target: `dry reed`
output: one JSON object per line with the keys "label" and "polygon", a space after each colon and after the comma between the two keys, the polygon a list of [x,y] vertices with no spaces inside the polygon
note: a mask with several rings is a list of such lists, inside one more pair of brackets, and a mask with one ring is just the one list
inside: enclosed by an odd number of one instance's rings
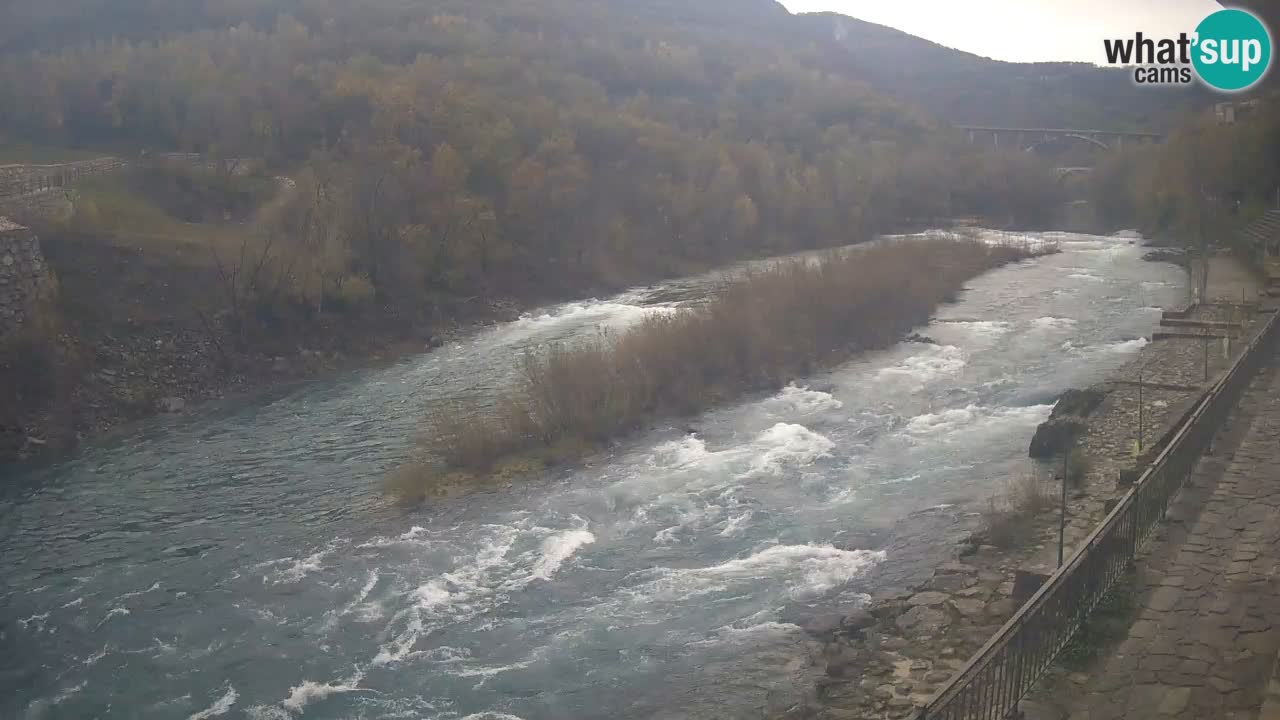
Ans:
{"label": "dry reed", "polygon": [[984,243],[972,238],[936,235],[890,241],[827,254],[820,259],[788,259],[748,273],[730,284],[705,306],[652,317],[618,334],[602,334],[586,342],[554,346],[543,353],[524,357],[520,381],[501,396],[495,406],[456,407],[429,420],[422,439],[423,461],[399,472],[393,484],[399,494],[429,493],[442,477],[463,474],[478,477],[509,474],[512,462],[525,469],[578,459],[604,443],[663,418],[686,416],[743,393],[778,388],[790,380],[833,365],[858,352],[891,346],[908,330],[927,321],[938,305],[954,299],[969,279],[998,266],[1054,250],[1021,243]]}

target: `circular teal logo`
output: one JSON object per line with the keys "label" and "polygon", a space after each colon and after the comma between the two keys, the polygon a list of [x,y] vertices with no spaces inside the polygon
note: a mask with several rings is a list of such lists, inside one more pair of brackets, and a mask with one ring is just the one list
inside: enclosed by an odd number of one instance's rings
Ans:
{"label": "circular teal logo", "polygon": [[1192,61],[1199,76],[1206,84],[1216,89],[1229,92],[1245,90],[1261,80],[1270,66],[1272,51],[1271,37],[1266,26],[1250,12],[1238,9],[1225,9],[1208,16],[1198,27]]}

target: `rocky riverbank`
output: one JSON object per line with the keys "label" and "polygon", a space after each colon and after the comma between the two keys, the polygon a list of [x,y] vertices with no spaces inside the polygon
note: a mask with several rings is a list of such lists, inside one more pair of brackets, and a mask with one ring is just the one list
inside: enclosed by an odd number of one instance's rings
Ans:
{"label": "rocky riverbank", "polygon": [[[809,702],[793,707],[786,717],[835,719],[911,717],[1017,610],[1056,566],[1058,522],[1057,502],[1041,502],[1015,542],[998,547],[987,524],[990,512],[977,502],[963,514],[972,531],[955,547],[953,559],[937,568],[926,581],[880,591],[867,606],[842,617],[810,622],[811,656],[826,673]],[[1094,529],[1138,474],[1137,468],[1154,457],[1166,435],[1268,319],[1264,313],[1244,314],[1240,308],[1221,305],[1195,308],[1185,314],[1191,319],[1218,321],[1233,318],[1244,322],[1231,340],[1174,337],[1146,343],[1137,356],[1101,385],[1064,396],[1064,402],[1074,406],[1058,414],[1078,426],[1071,447],[1085,457],[1083,477],[1068,494],[1065,539],[1067,556]],[[1052,482],[1059,460],[1051,454],[1046,463],[1028,470]],[[1134,451],[1141,438],[1142,452]]]}
{"label": "rocky riverbank", "polygon": [[140,324],[114,332],[95,333],[69,327],[58,339],[60,393],[42,409],[14,422],[0,423],[0,464],[23,461],[68,450],[88,438],[154,414],[181,414],[202,403],[318,378],[329,373],[376,365],[434,349],[485,326],[518,318],[522,305],[508,298],[473,302],[449,320],[430,326],[394,328],[337,328],[288,354],[236,351],[217,346],[203,329],[171,324]]}

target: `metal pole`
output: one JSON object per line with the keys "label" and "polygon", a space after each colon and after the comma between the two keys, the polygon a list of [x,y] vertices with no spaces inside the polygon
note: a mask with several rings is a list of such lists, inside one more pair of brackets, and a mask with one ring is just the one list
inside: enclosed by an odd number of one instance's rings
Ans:
{"label": "metal pole", "polygon": [[1138,447],[1140,454],[1144,449],[1144,391],[1144,379],[1142,370],[1140,367],[1138,377]]}
{"label": "metal pole", "polygon": [[1058,561],[1057,565],[1060,569],[1063,565],[1064,559],[1065,522],[1067,491],[1068,462],[1070,454],[1070,449],[1064,450],[1061,490],[1060,513],[1060,521],[1058,551]]}

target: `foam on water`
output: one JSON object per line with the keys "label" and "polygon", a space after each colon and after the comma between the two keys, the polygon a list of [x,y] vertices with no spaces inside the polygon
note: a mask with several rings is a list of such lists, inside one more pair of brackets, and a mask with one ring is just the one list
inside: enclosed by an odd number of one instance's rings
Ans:
{"label": "foam on water", "polygon": [[785,586],[793,599],[811,598],[843,585],[886,558],[884,551],[844,550],[828,545],[774,545],[743,558],[733,559],[717,565],[701,568],[655,568],[659,577],[638,589],[638,598],[651,601],[682,602],[694,597],[720,592],[743,589],[767,581]]}
{"label": "foam on water", "polygon": [[595,542],[595,535],[584,529],[563,532],[544,539],[541,548],[542,555],[533,570],[534,577],[544,580],[550,580],[563,563],[575,554],[579,548]]}
{"label": "foam on water", "polygon": [[58,705],[68,700],[73,696],[81,692],[85,687],[88,681],[82,681],[77,684],[61,692],[51,700],[51,704]]}
{"label": "foam on water", "polygon": [[655,467],[661,467],[673,469],[685,468],[703,463],[716,455],[706,449],[706,442],[694,435],[689,435],[681,439],[660,444],[654,450],[652,461]]}
{"label": "foam on water", "polygon": [[108,646],[104,645],[100,651],[91,655],[83,661],[83,664],[87,666],[92,666],[105,657],[108,653]]}
{"label": "foam on water", "polygon": [[921,415],[911,419],[904,428],[905,433],[919,439],[947,439],[961,431],[990,431],[997,425],[1028,426],[1037,424],[1048,418],[1053,405],[1041,405],[1006,407],[990,407],[971,404],[963,408],[954,408]]}
{"label": "foam on water", "polygon": [[286,565],[288,566],[272,574],[263,576],[263,584],[289,584],[299,582],[311,573],[321,570],[323,566],[323,561],[335,551],[340,542],[336,541],[325,548],[303,558],[290,557],[259,563],[256,567],[261,568]]}
{"label": "foam on water", "polygon": [[920,436],[932,436],[953,431],[958,427],[972,422],[980,410],[977,406],[971,405],[964,408],[957,408],[945,410],[937,413],[929,413],[912,418],[905,427],[905,431],[910,434]]}
{"label": "foam on water", "polygon": [[667,306],[641,306],[611,302],[597,302],[570,303],[559,306],[550,312],[524,315],[512,324],[515,328],[537,331],[559,326],[578,324],[595,320],[601,325],[617,329],[632,325],[649,316],[670,314],[678,312],[678,308]]}
{"label": "foam on water", "polygon": [[[424,582],[409,594],[410,606],[393,616],[388,632],[394,634],[390,641],[382,645],[372,662],[374,666],[381,666],[407,659],[412,655],[415,646],[422,634],[432,628],[457,620],[466,620],[484,610],[486,601],[493,602],[490,573],[506,564],[506,556],[514,544],[518,534],[516,527],[489,525],[481,529],[489,536],[480,540],[484,544],[475,554],[471,563],[463,565]],[[429,629],[426,620],[428,616],[433,620]],[[393,627],[400,624],[404,625],[396,632]]]}
{"label": "foam on water", "polygon": [[821,411],[841,409],[844,404],[829,393],[798,386],[793,383],[786,387],[776,395],[765,402],[766,408],[775,413],[795,414],[806,415]]}
{"label": "foam on water", "polygon": [[155,582],[148,589],[126,593],[115,598],[115,601],[123,600],[142,595],[159,590],[161,586],[161,582]]}
{"label": "foam on water", "polygon": [[366,602],[369,596],[380,582],[381,577],[377,570],[371,569],[367,574],[365,582],[352,600],[342,607],[326,613],[326,620],[323,626],[325,632],[335,629],[343,618],[354,616],[355,621],[363,623],[374,622],[382,618],[385,612],[383,606],[376,602]]}
{"label": "foam on water", "polygon": [[1034,405],[1001,408],[993,414],[993,418],[998,421],[1008,421],[1017,425],[1038,424],[1046,420],[1051,413],[1054,405],[1050,404],[1038,404]]}
{"label": "foam on water", "polygon": [[397,536],[377,536],[356,546],[362,549],[389,547],[401,545],[425,547],[433,544],[431,537],[431,531],[421,526],[415,525],[409,530]]}
{"label": "foam on water", "polygon": [[251,720],[291,720],[294,716],[288,711],[278,706],[270,705],[272,706],[257,706],[251,707],[246,710],[246,716]]}
{"label": "foam on water", "polygon": [[1010,332],[1011,326],[1010,322],[1000,321],[974,320],[947,320],[943,322],[947,325],[957,327],[968,331],[979,339],[992,339],[1000,337]]}
{"label": "foam on water", "polygon": [[203,710],[189,716],[187,720],[204,720],[226,714],[233,707],[239,696],[234,687],[228,685],[225,693],[209,707]]}
{"label": "foam on water", "polygon": [[297,686],[291,687],[289,696],[281,703],[284,708],[291,712],[302,712],[309,703],[323,699],[335,694],[355,692],[362,691],[358,684],[363,680],[364,674],[358,671],[352,677],[345,680],[328,683],[318,683],[308,680]]}
{"label": "foam on water", "polygon": [[1126,354],[1131,353],[1136,353],[1150,343],[1146,338],[1138,338],[1133,340],[1123,341],[1107,345],[1102,348],[1105,352]]}
{"label": "foam on water", "polygon": [[732,537],[741,534],[752,518],[754,514],[751,510],[732,517],[726,522],[724,527],[719,534],[722,537]]}
{"label": "foam on water", "polygon": [[43,630],[44,624],[50,616],[50,612],[44,612],[46,613],[36,614],[24,619],[19,619],[18,623],[25,629],[29,628],[32,624],[35,624],[37,633]]}
{"label": "foam on water", "polygon": [[[416,650],[420,638],[437,628],[474,619],[506,603],[512,595],[536,581],[548,582],[581,548],[596,542],[596,536],[587,529],[585,520],[574,515],[577,528],[557,530],[534,525],[526,520],[510,525],[484,525],[482,535],[471,540],[480,546],[468,560],[458,563],[448,572],[442,573],[423,582],[404,596],[409,604],[393,616],[386,630],[389,640],[382,645],[372,661],[374,667],[412,659],[430,659],[431,650]],[[524,552],[513,553],[517,544],[541,538],[537,546]]]}
{"label": "foam on water", "polygon": [[1034,328],[1044,330],[1065,330],[1074,328],[1078,322],[1074,319],[1061,317],[1047,316],[1035,319],[1030,323]]}
{"label": "foam on water", "polygon": [[738,643],[759,643],[763,638],[796,636],[803,630],[795,624],[775,621],[766,621],[740,627],[736,626],[725,626],[716,629],[714,636],[708,639],[694,642],[693,645],[714,645]]}
{"label": "foam on water", "polygon": [[110,609],[98,624],[99,627],[116,617],[127,616],[132,613],[129,609],[122,607],[115,607]]}
{"label": "foam on water", "polygon": [[445,673],[457,677],[487,679],[505,673],[525,669],[533,665],[534,659],[499,666],[486,667],[486,666],[465,667],[457,669],[447,669]]}
{"label": "foam on water", "polygon": [[655,532],[653,542],[660,545],[671,544],[684,535],[731,522],[725,519],[726,513],[742,505],[735,494],[742,487],[737,485],[701,487],[686,484],[681,491],[659,495],[653,501],[639,507],[633,515],[637,524],[662,523],[675,523]]}
{"label": "foam on water", "polygon": [[953,376],[961,372],[968,363],[966,355],[960,348],[952,345],[929,346],[922,352],[905,359],[894,366],[882,369],[876,374],[880,380],[906,380],[919,387],[944,377]]}
{"label": "foam on water", "polygon": [[751,464],[751,473],[778,475],[782,473],[784,469],[802,467],[813,464],[819,458],[829,457],[835,443],[826,437],[798,424],[779,423],[759,435],[754,444],[764,448],[764,452],[754,459]]}

